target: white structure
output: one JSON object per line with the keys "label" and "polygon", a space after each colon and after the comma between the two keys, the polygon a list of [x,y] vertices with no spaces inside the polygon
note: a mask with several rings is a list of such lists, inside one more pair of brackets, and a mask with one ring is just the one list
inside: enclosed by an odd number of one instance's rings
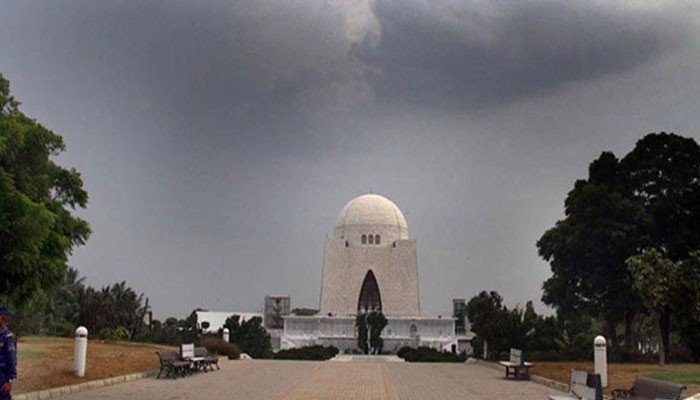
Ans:
{"label": "white structure", "polygon": [[[239,312],[233,311],[197,311],[196,314],[198,327],[207,333],[217,333],[223,326],[226,320],[233,315],[239,315],[240,317],[239,323],[241,323],[255,317],[263,317],[262,313]],[[210,325],[206,328],[203,328],[202,325],[205,321]]]}
{"label": "white structure", "polygon": [[410,239],[406,220],[400,209],[388,199],[379,195],[369,194],[354,198],[343,208],[338,216],[332,235],[326,242],[323,262],[320,313],[314,316],[288,316],[284,318],[284,330],[281,343],[282,348],[300,347],[318,344],[335,346],[342,351],[357,350],[355,315],[369,311],[381,311],[389,321],[382,334],[385,351],[395,351],[404,346],[427,346],[442,350],[457,350],[459,345],[453,318],[420,316],[416,242]]}

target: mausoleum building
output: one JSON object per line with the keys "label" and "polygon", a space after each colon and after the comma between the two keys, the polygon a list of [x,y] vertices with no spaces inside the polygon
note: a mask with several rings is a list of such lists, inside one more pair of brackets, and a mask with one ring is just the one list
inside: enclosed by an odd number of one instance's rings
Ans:
{"label": "mausoleum building", "polygon": [[356,315],[372,311],[381,311],[387,318],[388,324],[382,333],[385,351],[395,351],[404,346],[427,346],[442,350],[460,350],[464,348],[465,337],[457,338],[454,319],[450,317],[420,315],[420,305],[416,241],[410,238],[407,222],[402,211],[390,200],[377,194],[367,194],[351,200],[339,213],[331,236],[326,240],[323,260],[320,305],[320,312],[313,316],[285,316],[281,348],[289,348],[313,345],[333,345],[346,352],[357,349],[355,323]]}

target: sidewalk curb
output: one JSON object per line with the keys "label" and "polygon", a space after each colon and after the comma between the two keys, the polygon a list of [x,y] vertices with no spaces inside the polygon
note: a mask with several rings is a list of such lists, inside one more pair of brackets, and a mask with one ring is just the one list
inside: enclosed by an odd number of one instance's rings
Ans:
{"label": "sidewalk curb", "polygon": [[154,376],[157,374],[157,370],[125,375],[97,380],[89,381],[77,384],[52,388],[44,390],[24,393],[13,395],[13,400],[39,400],[55,398],[66,395],[113,385],[121,383],[130,382]]}
{"label": "sidewalk curb", "polygon": [[[530,380],[545,386],[564,392],[568,392],[568,385],[564,383],[554,380],[537,375],[530,375]],[[481,365],[495,370],[504,371],[504,367],[494,363],[476,359],[476,365]]]}

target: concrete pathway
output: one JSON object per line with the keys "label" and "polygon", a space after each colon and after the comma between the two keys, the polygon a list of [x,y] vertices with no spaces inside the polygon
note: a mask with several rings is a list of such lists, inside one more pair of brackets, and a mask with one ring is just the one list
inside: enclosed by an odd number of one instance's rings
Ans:
{"label": "concrete pathway", "polygon": [[555,390],[533,382],[505,381],[499,372],[483,366],[460,364],[388,363],[352,361],[346,362],[315,362],[256,360],[248,361],[222,362],[222,370],[174,380],[145,379],[66,396],[66,400],[157,399],[202,399],[261,400],[265,399],[282,400],[353,400],[366,399],[370,400],[491,399],[546,400],[549,394],[560,393]]}

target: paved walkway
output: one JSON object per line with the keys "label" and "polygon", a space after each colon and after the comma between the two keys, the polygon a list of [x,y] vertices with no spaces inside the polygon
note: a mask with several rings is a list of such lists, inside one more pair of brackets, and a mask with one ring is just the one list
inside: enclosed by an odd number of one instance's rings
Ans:
{"label": "paved walkway", "polygon": [[66,400],[157,399],[190,399],[273,400],[351,400],[366,399],[370,400],[491,399],[546,400],[548,395],[558,393],[553,389],[531,382],[505,381],[499,372],[479,365],[451,364],[341,362],[313,362],[257,360],[248,361],[222,362],[221,370],[175,380],[145,379],[66,396]]}

